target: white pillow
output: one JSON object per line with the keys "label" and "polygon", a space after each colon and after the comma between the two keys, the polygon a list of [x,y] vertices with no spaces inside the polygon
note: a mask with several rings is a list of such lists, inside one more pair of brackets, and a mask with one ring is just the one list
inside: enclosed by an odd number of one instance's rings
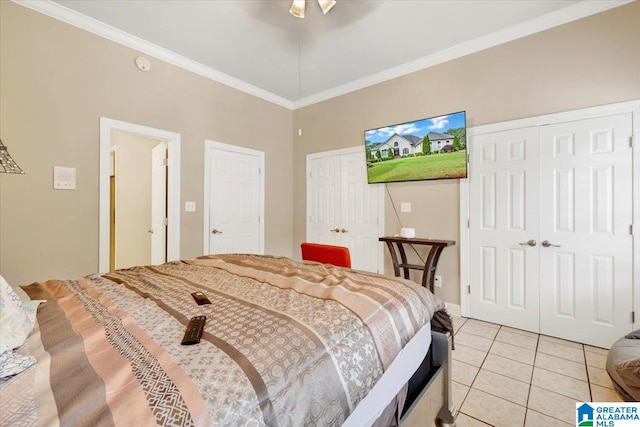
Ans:
{"label": "white pillow", "polygon": [[8,377],[22,372],[36,363],[36,359],[30,355],[22,355],[15,351],[9,351],[0,355],[0,378]]}
{"label": "white pillow", "polygon": [[[15,363],[16,359],[13,350],[23,344],[34,326],[37,308],[41,301],[28,301],[23,303],[12,287],[7,282],[1,275],[0,277],[0,378],[4,377],[6,373],[16,374],[15,369],[6,369],[8,364]],[[29,365],[22,364],[23,370],[35,362],[34,358]]]}
{"label": "white pillow", "polygon": [[18,296],[2,276],[0,276],[0,332],[2,336],[0,342],[0,354],[20,346],[25,340],[30,330],[26,331],[29,327],[29,319],[24,311],[22,307],[22,302]]}
{"label": "white pillow", "polygon": [[[22,304],[24,308],[25,303],[30,302],[31,300],[29,296],[27,294],[22,288],[22,287],[11,284],[8,284],[19,298],[22,303]],[[0,281],[4,280],[5,279],[0,279]]]}

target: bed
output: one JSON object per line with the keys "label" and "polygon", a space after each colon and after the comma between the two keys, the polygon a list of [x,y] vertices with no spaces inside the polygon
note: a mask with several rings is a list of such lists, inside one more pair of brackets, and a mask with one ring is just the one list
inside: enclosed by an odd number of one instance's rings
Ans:
{"label": "bed", "polygon": [[[209,256],[152,266],[135,267],[75,280],[53,280],[22,287],[21,309],[34,320],[26,341],[12,350],[3,349],[2,362],[19,360],[27,369],[0,379],[0,425],[176,425],[283,426],[332,425],[357,426],[380,425],[428,425],[439,413],[440,423],[452,422],[449,382],[451,321],[441,300],[415,283],[403,279],[278,257],[238,254]],[[195,345],[180,346],[189,318],[199,315],[208,316],[201,342]],[[192,292],[203,292],[212,304],[196,305]],[[5,323],[9,296],[3,298],[3,342],[6,338]]]}

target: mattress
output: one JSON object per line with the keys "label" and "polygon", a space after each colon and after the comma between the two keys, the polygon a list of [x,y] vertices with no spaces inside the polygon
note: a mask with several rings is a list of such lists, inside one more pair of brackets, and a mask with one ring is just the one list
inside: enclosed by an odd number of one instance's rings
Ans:
{"label": "mattress", "polygon": [[[37,365],[0,383],[3,402],[0,412],[0,425],[271,425],[368,425],[375,417],[381,403],[392,399],[415,369],[408,361],[419,364],[429,345],[429,323],[435,312],[443,310],[445,304],[421,286],[403,279],[268,256],[235,254],[119,270],[105,275],[92,275],[81,279],[36,283],[24,288],[31,299],[46,300],[38,309],[36,325],[26,344],[16,351],[35,356]],[[208,316],[201,343],[193,346],[179,345],[189,318],[198,315]],[[213,304],[197,306],[190,293],[203,292]]]}

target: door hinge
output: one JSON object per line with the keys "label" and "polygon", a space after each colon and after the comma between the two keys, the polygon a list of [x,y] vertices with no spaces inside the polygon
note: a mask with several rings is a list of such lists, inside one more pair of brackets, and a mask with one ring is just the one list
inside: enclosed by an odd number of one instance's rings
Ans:
{"label": "door hinge", "polygon": [[469,286],[471,285],[467,286],[467,293],[470,294],[471,294],[471,286]]}
{"label": "door hinge", "polygon": [[467,222],[467,228],[470,228],[470,219],[468,219]]}
{"label": "door hinge", "polygon": [[164,226],[168,226],[168,218],[165,217],[163,220],[163,222]]}
{"label": "door hinge", "polygon": [[312,178],[312,172],[309,172],[309,178]]}
{"label": "door hinge", "polygon": [[168,160],[167,158],[163,158],[162,161],[162,165],[166,167],[168,166]]}
{"label": "door hinge", "polygon": [[632,235],[633,235],[633,224],[630,224],[629,227],[629,234]]}
{"label": "door hinge", "polygon": [[632,311],[631,314],[631,323],[635,323],[635,311]]}
{"label": "door hinge", "polygon": [[261,175],[261,168],[258,168],[258,175]]}
{"label": "door hinge", "polygon": [[261,221],[261,217],[259,215],[258,217],[258,223],[262,222]]}
{"label": "door hinge", "polygon": [[632,148],[633,148],[633,140],[634,138],[632,134],[629,138],[629,147]]}

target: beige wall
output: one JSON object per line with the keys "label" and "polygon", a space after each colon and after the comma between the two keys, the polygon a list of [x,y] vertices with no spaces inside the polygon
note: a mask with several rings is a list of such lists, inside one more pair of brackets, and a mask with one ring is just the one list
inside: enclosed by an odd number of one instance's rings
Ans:
{"label": "beige wall", "polygon": [[[208,139],[265,151],[266,173],[265,252],[273,254],[291,256],[292,228],[292,111],[283,108],[176,67],[151,58],[152,71],[145,73],[134,67],[135,51],[7,1],[0,1],[0,136],[26,176],[0,174],[0,273],[10,281],[19,284],[54,278],[74,278],[98,271],[98,190],[99,120],[101,116],[181,133],[181,207],[187,199],[197,201],[197,213],[181,212],[181,258],[190,258],[202,254],[204,140]],[[52,169],[54,165],[77,168],[77,189],[73,191],[53,191],[52,186]]]}
{"label": "beige wall", "polygon": [[[305,237],[305,159],[307,154],[363,144],[363,130],[458,111],[467,110],[467,126],[473,126],[640,98],[640,1],[624,6],[377,85],[295,111],[293,125],[294,234],[293,251]],[[390,183],[388,188],[397,207],[403,201],[412,202],[412,213],[399,213],[403,225],[415,228],[418,236],[459,240],[459,180],[432,182]],[[438,271],[443,277],[443,288],[435,292],[447,301],[458,304],[460,300],[459,246],[443,250]],[[385,228],[388,235],[398,233],[400,228],[387,195]],[[387,255],[385,272],[391,273],[390,261]],[[302,137],[297,136],[297,128],[303,128]]]}
{"label": "beige wall", "polygon": [[151,219],[152,199],[151,195],[152,181],[152,165],[151,154],[154,147],[158,145],[159,141],[120,131],[113,131],[111,135],[111,147],[115,147],[116,151],[115,161],[116,181],[116,257],[115,268],[126,268],[138,265],[146,265],[151,263],[151,235],[147,232],[152,226]]}
{"label": "beige wall", "polygon": [[[208,139],[266,151],[266,253],[299,257],[299,243],[305,239],[305,154],[361,145],[362,130],[466,109],[469,126],[640,98],[640,6],[637,2],[293,112],[154,59],[150,73],[141,72],[132,65],[137,52],[7,1],[0,1],[0,136],[27,176],[0,174],[0,272],[12,282],[21,283],[57,277],[74,277],[98,271],[98,169],[99,117],[106,117],[181,133],[182,139],[181,199],[198,201],[198,212],[181,214],[181,258],[191,258],[202,252],[203,140]],[[404,200],[412,202],[413,212],[400,215],[404,225],[416,227],[418,235],[459,240],[459,182],[449,181],[390,184],[388,189],[397,205]],[[438,273],[444,278],[444,288],[437,293],[449,302],[459,303],[459,247],[444,250]],[[52,191],[52,166],[77,167],[76,191]],[[398,232],[399,226],[387,197],[385,228],[388,235]],[[302,138],[297,136],[298,127],[304,130]]]}

